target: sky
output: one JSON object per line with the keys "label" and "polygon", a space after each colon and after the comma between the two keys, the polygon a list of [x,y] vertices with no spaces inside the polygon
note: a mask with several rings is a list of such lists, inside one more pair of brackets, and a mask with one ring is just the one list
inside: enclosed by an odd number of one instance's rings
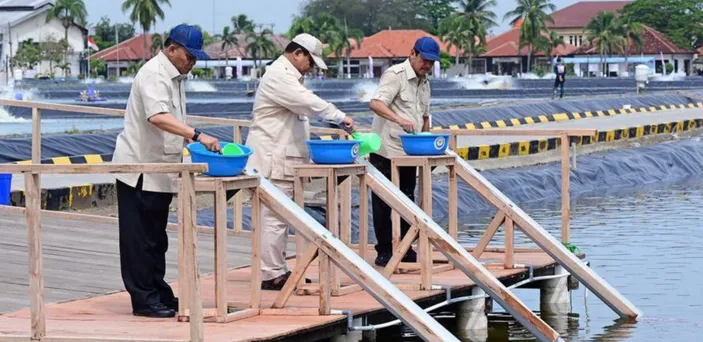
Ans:
{"label": "sky", "polygon": [[[275,33],[282,33],[287,31],[293,18],[299,12],[300,6],[307,0],[170,0],[171,7],[165,9],[166,16],[164,21],[159,20],[152,31],[157,32],[165,32],[175,25],[185,22],[191,24],[197,24],[207,31],[221,33],[224,26],[230,23],[230,17],[241,13],[245,14],[257,23],[264,24],[274,24],[273,28]],[[112,22],[129,22],[128,14],[123,14],[121,10],[121,0],[84,0],[89,16],[88,21],[90,25],[98,22],[102,16],[108,16]],[[494,34],[502,33],[509,28],[508,22],[502,22],[503,15],[515,7],[515,0],[498,0],[498,5],[494,9],[498,17],[499,27],[493,29]],[[551,0],[559,9],[579,1],[577,0]],[[137,32],[141,32],[141,28],[137,28]]]}

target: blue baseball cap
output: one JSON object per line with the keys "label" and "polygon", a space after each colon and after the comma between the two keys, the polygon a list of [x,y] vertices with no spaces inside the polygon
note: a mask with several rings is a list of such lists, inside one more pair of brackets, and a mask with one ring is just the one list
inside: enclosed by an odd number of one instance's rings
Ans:
{"label": "blue baseball cap", "polygon": [[202,50],[203,46],[203,39],[202,32],[194,26],[184,24],[180,24],[171,30],[168,38],[187,49],[197,60],[208,60],[211,58]]}
{"label": "blue baseball cap", "polygon": [[414,49],[418,51],[421,57],[422,57],[426,60],[432,61],[436,61],[440,60],[440,49],[439,45],[435,40],[430,37],[422,37],[416,41],[415,46],[414,44]]}

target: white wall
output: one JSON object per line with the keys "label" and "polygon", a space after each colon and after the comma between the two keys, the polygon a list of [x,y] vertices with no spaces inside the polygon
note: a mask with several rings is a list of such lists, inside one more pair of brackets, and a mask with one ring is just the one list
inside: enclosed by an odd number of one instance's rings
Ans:
{"label": "white wall", "polygon": [[[3,43],[1,60],[4,60],[8,55],[14,57],[20,42],[30,38],[37,42],[45,41],[49,36],[53,35],[57,41],[65,37],[65,30],[62,24],[59,20],[55,19],[46,24],[46,11],[42,12],[16,25],[11,28],[12,54],[10,54],[10,40],[7,27],[1,28],[0,31],[3,35]],[[84,51],[84,43],[82,30],[75,26],[71,26],[68,31],[68,41],[73,50],[68,59],[71,66],[71,75],[76,76],[80,74],[79,54]],[[38,74],[50,74],[49,62],[43,61],[35,69]],[[62,71],[58,69],[54,69],[55,76],[65,76]]]}

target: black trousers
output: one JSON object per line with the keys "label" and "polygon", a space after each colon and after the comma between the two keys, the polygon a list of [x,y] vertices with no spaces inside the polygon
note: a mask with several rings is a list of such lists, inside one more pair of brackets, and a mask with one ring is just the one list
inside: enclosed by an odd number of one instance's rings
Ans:
{"label": "black trousers", "polygon": [[[377,241],[376,250],[379,254],[384,253],[393,253],[392,236],[391,209],[384,201],[374,194],[372,194],[372,207],[374,228]],[[414,202],[414,193],[416,186],[416,177],[417,167],[399,167],[399,184],[401,191]],[[389,179],[391,179],[391,160],[376,154],[370,154],[370,163],[375,167]],[[410,227],[409,223],[401,218],[401,240],[405,235]]]}
{"label": "black trousers", "polygon": [[119,238],[121,273],[125,287],[131,297],[133,310],[143,309],[150,305],[160,303],[171,303],[174,299],[173,289],[164,281],[165,269],[165,255],[168,249],[168,239],[166,231],[169,213],[169,206],[173,198],[173,194],[142,191],[143,177],[140,177],[136,189],[117,180],[117,189],[119,224]]}
{"label": "black trousers", "polygon": [[560,98],[563,98],[564,92],[564,86],[565,82],[564,80],[560,81],[559,78],[556,78],[554,84],[553,92],[553,96],[556,97],[559,88],[559,94]]}

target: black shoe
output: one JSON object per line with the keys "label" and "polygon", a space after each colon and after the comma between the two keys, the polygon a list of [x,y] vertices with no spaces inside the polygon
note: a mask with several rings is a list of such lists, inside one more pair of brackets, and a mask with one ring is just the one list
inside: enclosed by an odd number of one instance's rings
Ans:
{"label": "black shoe", "polygon": [[163,303],[166,307],[177,312],[178,310],[179,302],[178,298],[174,297],[172,300],[167,302],[165,300]]}
{"label": "black shoe", "polygon": [[401,261],[401,262],[408,263],[416,263],[417,261],[417,256],[416,252],[412,249],[411,250],[410,248]]}
{"label": "black shoe", "polygon": [[391,259],[392,257],[392,253],[388,252],[379,252],[375,260],[375,265],[383,267],[385,267]]}
{"label": "black shoe", "polygon": [[133,311],[133,315],[137,316],[141,316],[155,318],[168,318],[176,316],[176,311],[173,310],[160,303],[150,305],[146,308]]}
{"label": "black shoe", "polygon": [[[280,291],[283,287],[292,274],[289,270],[287,273],[276,278],[266,281],[261,281],[261,290],[267,290]],[[312,283],[312,281],[306,278],[304,283],[308,284]]]}

